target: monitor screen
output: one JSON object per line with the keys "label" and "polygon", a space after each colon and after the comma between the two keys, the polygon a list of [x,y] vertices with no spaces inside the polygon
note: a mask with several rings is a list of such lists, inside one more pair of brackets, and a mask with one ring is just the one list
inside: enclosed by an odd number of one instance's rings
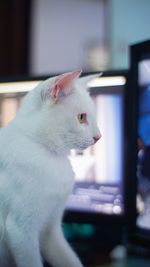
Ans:
{"label": "monitor screen", "polygon": [[138,119],[137,123],[138,131],[138,150],[137,173],[137,207],[138,211],[137,222],[137,226],[138,226],[144,229],[150,229],[150,52],[148,53],[144,53],[139,57],[138,66],[137,65],[138,71],[138,89],[139,93],[138,110]]}
{"label": "monitor screen", "polygon": [[70,160],[71,158],[72,165],[76,175],[76,181],[74,189],[68,200],[67,207],[70,209],[109,214],[123,214],[123,92],[120,87],[118,92],[116,87],[102,90],[98,87],[97,94],[92,95],[97,111],[97,120],[102,136],[101,140],[95,145],[83,151],[71,151]]}
{"label": "monitor screen", "polygon": [[[69,156],[75,173],[75,184],[72,193],[69,197],[66,206],[66,211],[73,212],[96,214],[116,215],[117,216],[123,215],[124,211],[124,92],[126,85],[126,74],[106,74],[104,73],[102,77],[93,79],[86,85],[96,106],[96,117],[102,136],[101,140],[95,145],[83,151],[72,150]],[[42,79],[33,79],[29,81],[5,82],[0,82],[0,97],[1,107],[0,111],[1,115],[1,126],[5,126],[15,115],[21,103],[22,98],[26,93],[28,91],[35,87]]]}

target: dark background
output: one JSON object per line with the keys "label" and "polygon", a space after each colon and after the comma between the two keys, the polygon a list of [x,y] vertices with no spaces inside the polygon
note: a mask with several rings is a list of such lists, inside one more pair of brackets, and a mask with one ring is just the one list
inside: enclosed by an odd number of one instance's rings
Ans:
{"label": "dark background", "polygon": [[30,7],[31,5],[30,0],[1,0],[0,3],[0,76],[11,75],[28,74],[29,60],[29,38],[30,34],[29,32],[30,26],[29,28],[30,22]]}

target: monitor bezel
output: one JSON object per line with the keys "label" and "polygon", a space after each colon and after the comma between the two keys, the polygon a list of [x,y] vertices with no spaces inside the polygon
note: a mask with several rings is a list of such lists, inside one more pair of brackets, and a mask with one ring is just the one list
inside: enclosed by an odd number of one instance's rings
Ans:
{"label": "monitor bezel", "polygon": [[[125,223],[126,211],[126,207],[125,190],[123,190],[124,207],[124,211],[123,214],[107,214],[103,213],[93,212],[69,210],[66,209],[64,213],[63,221],[68,223],[69,222],[85,223],[100,224],[107,224],[114,224],[119,223],[117,224],[122,225]],[[30,81],[34,80],[36,81],[40,80],[44,80],[50,77],[52,77],[59,74],[60,73],[55,73],[53,74],[41,76],[24,75],[20,76],[10,76],[0,77],[0,82],[11,82],[26,81]],[[121,86],[121,88],[125,87],[126,90],[124,90],[123,99],[123,104],[125,110],[126,105],[126,93],[128,85],[128,70],[109,70],[107,71],[103,71],[102,73],[102,77],[119,76],[124,76],[126,80],[126,85]],[[94,71],[90,72],[83,72],[81,76],[82,77],[83,76],[96,74],[99,72],[95,72]],[[97,95],[99,89],[95,87],[92,91],[91,95]],[[125,131],[126,125],[126,117],[124,116],[124,125],[123,127]],[[123,188],[125,188],[125,180],[123,176]],[[26,94],[24,93],[18,93],[22,96]],[[107,90],[107,88],[101,88],[101,90]],[[125,151],[125,146],[124,144],[123,151]],[[124,172],[125,165],[123,168],[123,174]],[[124,114],[125,116],[126,111],[124,110]],[[118,85],[117,88],[120,90]],[[115,87],[113,89],[117,86],[113,86]]]}
{"label": "monitor bezel", "polygon": [[144,54],[150,54],[150,40],[146,40],[146,41],[135,44],[130,46],[130,61],[129,84],[130,90],[128,90],[128,95],[127,97],[128,101],[127,118],[127,143],[128,141],[127,149],[128,149],[127,153],[126,168],[127,172],[126,195],[127,202],[126,203],[127,229],[128,241],[129,247],[133,245],[136,246],[142,246],[146,248],[150,247],[150,230],[143,229],[136,225],[137,211],[136,206],[137,184],[136,174],[137,166],[137,154],[138,148],[137,149],[138,124],[137,122],[138,116],[139,93],[138,92],[138,63]]}

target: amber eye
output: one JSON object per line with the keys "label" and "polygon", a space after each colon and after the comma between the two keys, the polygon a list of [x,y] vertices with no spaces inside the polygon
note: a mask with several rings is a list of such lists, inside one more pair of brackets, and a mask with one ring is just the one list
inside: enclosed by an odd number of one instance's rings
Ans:
{"label": "amber eye", "polygon": [[83,113],[78,115],[78,119],[80,123],[87,123],[87,117],[86,113]]}

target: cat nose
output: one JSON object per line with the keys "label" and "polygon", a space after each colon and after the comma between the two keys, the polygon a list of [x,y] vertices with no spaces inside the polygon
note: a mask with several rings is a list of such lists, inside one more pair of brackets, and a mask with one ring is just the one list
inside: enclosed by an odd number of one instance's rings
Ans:
{"label": "cat nose", "polygon": [[94,144],[101,138],[101,134],[98,135],[93,137],[94,143]]}

